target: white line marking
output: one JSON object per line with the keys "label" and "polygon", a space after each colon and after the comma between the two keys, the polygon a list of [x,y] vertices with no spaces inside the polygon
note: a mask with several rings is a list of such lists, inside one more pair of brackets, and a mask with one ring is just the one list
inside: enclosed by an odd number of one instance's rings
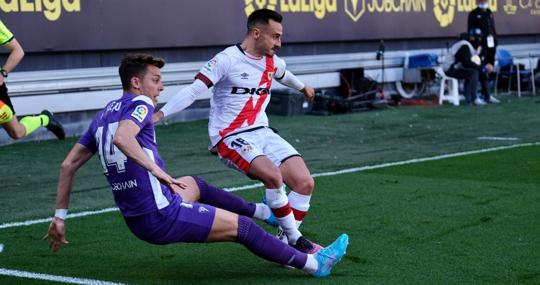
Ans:
{"label": "white line marking", "polygon": [[[41,218],[43,219],[30,220],[22,222],[5,223],[0,225],[0,229],[15,227],[28,226],[36,224],[45,223],[51,222],[51,218]],[[93,211],[86,211],[77,213],[69,214],[68,213],[67,218],[74,218],[87,216],[105,213],[114,211],[118,211],[118,208],[114,207],[113,208],[109,208]]]}
{"label": "white line marking", "polygon": [[[386,163],[375,165],[352,168],[332,172],[316,173],[311,176],[316,177],[332,176],[336,175],[350,173],[383,168],[403,165],[444,159],[463,156],[483,153],[529,146],[540,146],[540,142],[536,142],[530,143],[517,144],[506,146],[495,147],[484,149],[460,152],[429,157]],[[49,222],[52,218],[43,218],[45,219],[30,220],[22,222],[18,222],[2,224],[0,225],[0,229],[32,225],[36,224]],[[87,211],[68,215],[67,218],[72,218],[81,217],[100,214],[114,211],[118,211],[118,208],[114,207],[112,208],[108,208],[95,211]],[[232,192],[256,188],[264,185],[261,183],[256,183],[254,184],[246,185],[237,187],[225,188],[226,191]]]}
{"label": "white line marking", "polygon": [[69,277],[53,275],[36,273],[29,272],[16,270],[12,270],[3,268],[0,268],[0,275],[10,276],[17,277],[33,279],[52,281],[74,284],[95,285],[125,285],[122,283],[110,282],[91,279]]}
{"label": "white line marking", "polygon": [[456,153],[441,155],[430,157],[414,159],[404,161],[385,163],[377,165],[360,167],[347,169],[333,172],[329,172],[311,175],[314,177],[332,176],[341,174],[364,171],[369,170],[390,167],[403,165],[423,162],[430,161],[440,160],[450,158],[463,156],[483,153],[516,148],[522,147],[533,146],[540,146],[540,142],[536,142],[534,143],[528,143],[497,147],[490,148],[477,150],[460,152]]}
{"label": "white line marking", "polygon": [[482,136],[484,137],[479,137],[476,139],[481,140],[487,140],[504,141],[516,141],[520,139],[516,137],[504,137],[486,136]]}

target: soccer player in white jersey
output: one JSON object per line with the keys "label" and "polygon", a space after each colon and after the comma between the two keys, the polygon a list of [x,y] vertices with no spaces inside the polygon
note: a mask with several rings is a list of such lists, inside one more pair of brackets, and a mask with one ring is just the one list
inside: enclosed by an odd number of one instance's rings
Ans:
{"label": "soccer player in white jersey", "polygon": [[[314,97],[314,89],[301,82],[294,74],[287,70],[285,62],[274,53],[281,47],[281,39],[283,32],[281,14],[267,9],[255,10],[248,18],[247,26],[248,31],[242,43],[225,49],[214,57],[197,74],[193,83],[176,94],[161,110],[154,114],[153,122],[158,122],[164,117],[183,110],[193,103],[200,94],[204,94],[209,88],[213,86],[209,124],[209,132],[211,143],[217,150],[219,156],[225,164],[261,181],[265,186],[266,200],[286,235],[290,244],[305,252],[316,252],[320,247],[304,238],[297,229],[308,211],[314,186],[314,181],[303,159],[293,147],[270,128],[265,110],[270,98],[270,90],[274,79],[287,86],[300,91],[311,101]],[[285,190],[285,184],[292,190],[288,196]]]}

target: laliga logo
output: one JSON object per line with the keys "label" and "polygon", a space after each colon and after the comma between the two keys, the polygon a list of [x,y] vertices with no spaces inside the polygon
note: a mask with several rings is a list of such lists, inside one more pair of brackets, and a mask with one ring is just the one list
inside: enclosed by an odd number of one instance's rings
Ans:
{"label": "laliga logo", "polygon": [[277,0],[245,0],[245,5],[246,5],[245,9],[244,9],[247,16],[248,16],[253,12],[258,9],[261,9],[266,8],[274,11],[277,4]]}
{"label": "laliga logo", "polygon": [[441,27],[446,27],[453,22],[455,12],[456,0],[434,0],[434,13],[437,20],[438,20]]}
{"label": "laliga logo", "polygon": [[360,8],[358,4],[359,0],[344,0],[345,2],[345,11],[348,16],[355,22],[359,20],[360,17],[364,14],[365,10],[365,0],[362,0],[361,6]]}
{"label": "laliga logo", "polygon": [[517,6],[512,3],[512,0],[507,0],[505,6],[504,4],[503,8],[506,14],[513,15],[515,15],[517,11]]}

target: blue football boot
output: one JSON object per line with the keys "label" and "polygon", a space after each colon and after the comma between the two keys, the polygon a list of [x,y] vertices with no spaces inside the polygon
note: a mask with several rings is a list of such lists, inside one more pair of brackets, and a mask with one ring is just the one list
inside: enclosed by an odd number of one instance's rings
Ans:
{"label": "blue football boot", "polygon": [[315,277],[325,277],[330,275],[332,270],[336,264],[340,261],[345,254],[349,243],[349,238],[347,234],[341,234],[332,244],[327,247],[320,250],[314,255],[318,263],[318,268],[316,272],[312,274]]}

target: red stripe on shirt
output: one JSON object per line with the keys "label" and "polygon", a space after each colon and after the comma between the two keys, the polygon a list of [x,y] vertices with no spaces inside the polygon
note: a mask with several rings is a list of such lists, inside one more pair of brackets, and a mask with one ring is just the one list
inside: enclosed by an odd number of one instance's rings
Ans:
{"label": "red stripe on shirt", "polygon": [[[262,107],[268,96],[267,92],[263,91],[254,108],[253,103],[254,94],[251,96],[237,116],[228,127],[224,129],[219,132],[220,136],[223,137],[242,126],[246,121],[248,125],[253,125],[255,122],[258,115],[261,111]],[[266,57],[266,66],[259,83],[259,88],[262,87],[270,90],[272,83],[272,79],[276,69],[274,66],[274,62],[273,57]]]}

